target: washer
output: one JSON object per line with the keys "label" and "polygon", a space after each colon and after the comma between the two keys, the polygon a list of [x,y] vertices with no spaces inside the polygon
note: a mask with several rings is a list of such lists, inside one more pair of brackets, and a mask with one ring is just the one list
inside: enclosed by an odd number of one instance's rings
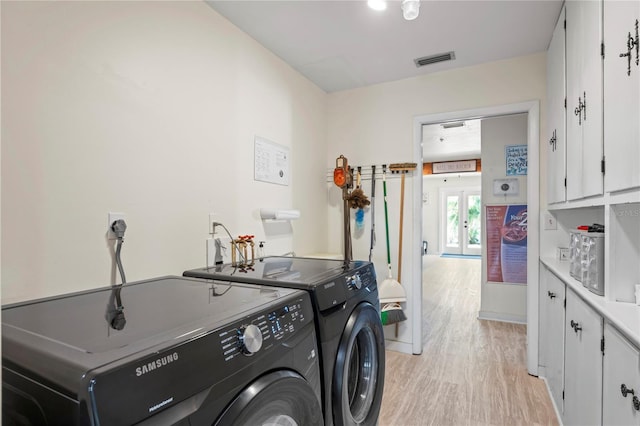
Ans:
{"label": "washer", "polygon": [[107,288],[11,305],[2,308],[3,424],[68,425],[212,425],[322,425],[321,383],[312,305],[308,292],[246,284],[210,282],[179,277],[164,277],[127,284],[120,288]]}
{"label": "washer", "polygon": [[185,276],[208,279],[251,282],[263,285],[276,286],[305,290],[310,293],[314,310],[321,357],[321,366],[323,382],[323,411],[326,425],[373,425],[377,423],[383,391],[385,366],[384,337],[379,312],[379,302],[375,270],[372,263],[363,261],[354,261],[347,264],[340,260],[317,259],[294,257],[264,257],[250,267],[240,268],[229,264],[191,270],[184,272]]}

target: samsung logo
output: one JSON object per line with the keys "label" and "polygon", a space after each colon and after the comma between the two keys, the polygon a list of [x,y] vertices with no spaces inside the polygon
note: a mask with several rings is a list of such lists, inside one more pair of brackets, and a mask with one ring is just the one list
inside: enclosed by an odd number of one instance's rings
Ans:
{"label": "samsung logo", "polygon": [[156,360],[136,368],[136,376],[139,377],[152,371],[160,368],[174,361],[178,361],[178,352],[173,352],[175,353],[156,359]]}

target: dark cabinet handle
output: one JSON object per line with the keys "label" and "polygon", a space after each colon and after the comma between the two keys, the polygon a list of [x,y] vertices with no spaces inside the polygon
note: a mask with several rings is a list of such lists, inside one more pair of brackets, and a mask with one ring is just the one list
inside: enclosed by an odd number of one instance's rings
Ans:
{"label": "dark cabinet handle", "polygon": [[637,396],[634,396],[632,400],[632,402],[633,406],[636,411],[640,411],[640,398],[639,400]]}
{"label": "dark cabinet handle", "polygon": [[553,153],[554,151],[555,153],[557,146],[557,141],[556,130],[555,128],[549,141],[550,146],[551,145]]}
{"label": "dark cabinet handle", "polygon": [[627,43],[627,52],[621,54],[618,56],[622,58],[626,57],[628,62],[627,75],[630,76],[631,74],[631,70],[632,52],[635,48],[636,57],[635,64],[640,66],[640,45],[639,41],[638,20],[636,20],[635,25],[635,39],[629,31],[626,45]]}
{"label": "dark cabinet handle", "polygon": [[631,389],[627,388],[626,384],[621,384],[621,387],[620,387],[622,395],[626,398],[628,394],[636,395],[635,394],[633,389]]}
{"label": "dark cabinet handle", "polygon": [[548,297],[552,299],[556,297],[556,294],[550,291],[548,291]]}
{"label": "dark cabinet handle", "polygon": [[574,110],[574,115],[578,116],[579,120],[579,125],[581,125],[583,121],[586,121],[586,92],[583,92],[583,97],[579,97],[578,101],[578,105]]}
{"label": "dark cabinet handle", "polygon": [[576,333],[579,331],[583,330],[582,329],[579,325],[579,323],[572,320],[571,319],[570,325]]}

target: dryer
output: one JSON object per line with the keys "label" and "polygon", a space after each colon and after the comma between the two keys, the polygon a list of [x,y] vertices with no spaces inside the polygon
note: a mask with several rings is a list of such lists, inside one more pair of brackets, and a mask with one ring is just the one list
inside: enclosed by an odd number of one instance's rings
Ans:
{"label": "dryer", "polygon": [[247,282],[305,290],[311,295],[321,358],[323,407],[325,425],[375,425],[379,415],[384,383],[385,360],[383,328],[380,321],[378,292],[375,271],[372,263],[364,261],[354,261],[347,263],[337,260],[274,256],[262,258],[249,267],[238,268],[228,264],[185,271],[184,276],[233,282]]}
{"label": "dryer", "polygon": [[[164,277],[129,284],[115,288],[105,288],[5,306],[2,311],[3,424],[70,425],[129,425],[133,424],[184,425],[323,425],[319,362],[312,307],[308,293],[303,291],[238,283],[222,283],[175,277]],[[118,307],[119,320],[114,322],[114,303],[116,299],[121,301]]]}

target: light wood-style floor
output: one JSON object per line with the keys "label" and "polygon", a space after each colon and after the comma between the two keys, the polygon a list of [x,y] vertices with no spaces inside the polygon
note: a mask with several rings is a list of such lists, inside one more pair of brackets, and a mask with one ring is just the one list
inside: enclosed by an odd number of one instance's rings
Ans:
{"label": "light wood-style floor", "polygon": [[391,351],[386,351],[386,369],[384,393],[379,426],[440,425],[558,425],[557,419],[543,380],[529,375],[526,369],[526,326],[477,319],[480,301],[481,260],[472,259],[441,258],[437,256],[424,256],[423,281],[423,324],[424,346],[422,355],[409,355]]}

